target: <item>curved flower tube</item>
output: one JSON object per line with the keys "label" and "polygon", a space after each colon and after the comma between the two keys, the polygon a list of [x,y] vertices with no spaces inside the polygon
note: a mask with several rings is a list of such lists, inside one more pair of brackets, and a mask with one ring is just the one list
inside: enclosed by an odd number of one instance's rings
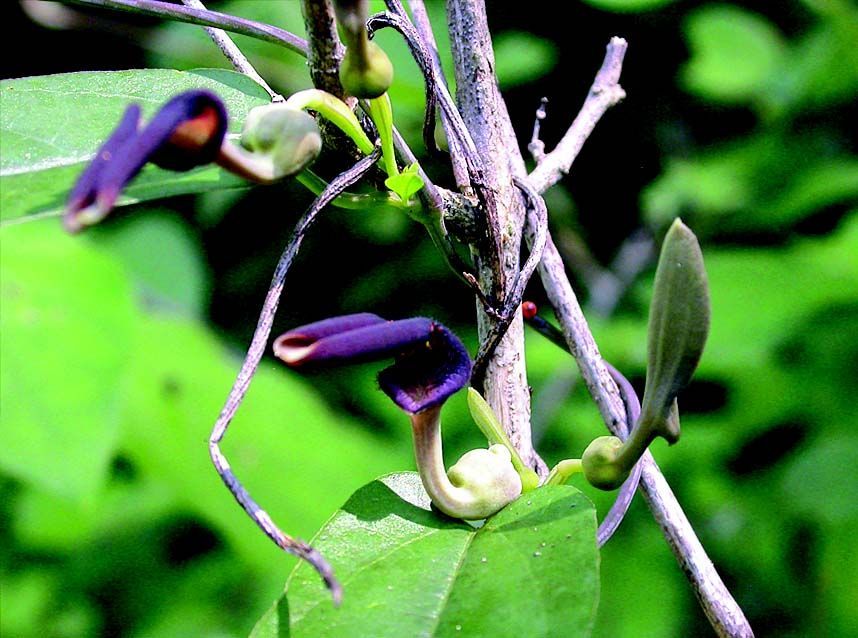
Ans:
{"label": "curved flower tube", "polygon": [[140,129],[140,109],[138,105],[129,105],[119,124],[78,179],[69,196],[64,216],[64,225],[71,233],[102,220],[113,207],[120,192],[140,171],[149,160],[167,170],[184,171],[216,160],[227,129],[227,113],[222,101],[212,93],[201,89],[179,94],[165,104],[144,128]]}
{"label": "curved flower tube", "polygon": [[444,471],[441,435],[440,410],[447,398],[465,386],[470,378],[471,360],[462,342],[444,326],[426,317],[389,321],[368,312],[324,320],[291,330],[274,341],[275,356],[294,368],[327,367],[357,362],[395,357],[395,363],[378,374],[380,388],[411,418],[417,467],[425,488],[436,508],[451,516],[471,520],[486,518],[519,496],[522,490],[521,480],[513,465],[508,451],[502,444],[467,452],[448,472]]}

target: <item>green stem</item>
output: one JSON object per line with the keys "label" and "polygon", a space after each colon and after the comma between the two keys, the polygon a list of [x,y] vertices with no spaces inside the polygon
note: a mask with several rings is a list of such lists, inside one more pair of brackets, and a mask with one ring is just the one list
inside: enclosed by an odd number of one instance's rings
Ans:
{"label": "green stem", "polygon": [[582,463],[580,459],[568,459],[560,462],[551,470],[546,480],[545,485],[564,485],[574,474],[583,473]]}
{"label": "green stem", "polygon": [[386,173],[391,177],[400,174],[396,164],[393,136],[393,121],[392,106],[389,96],[386,92],[380,97],[368,100],[369,108],[369,115],[375,124],[378,130],[382,148],[382,160]]}
{"label": "green stem", "polygon": [[537,488],[539,481],[538,476],[534,470],[526,466],[502,427],[492,409],[478,391],[469,386],[468,391],[468,404],[471,415],[480,430],[488,440],[490,444],[501,444],[510,452],[512,464],[522,481],[522,494]]}
{"label": "green stem", "polygon": [[355,115],[347,105],[341,100],[327,92],[317,89],[307,89],[294,94],[286,100],[285,105],[296,110],[303,110],[307,109],[314,110],[334,124],[353,140],[360,150],[367,155],[371,154],[375,147],[373,143],[362,129]]}

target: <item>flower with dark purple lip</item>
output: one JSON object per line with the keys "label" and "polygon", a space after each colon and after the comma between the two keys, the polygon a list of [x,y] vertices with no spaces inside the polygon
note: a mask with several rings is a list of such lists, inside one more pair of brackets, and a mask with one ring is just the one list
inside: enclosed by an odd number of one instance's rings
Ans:
{"label": "flower with dark purple lip", "polygon": [[370,313],[361,313],[323,320],[294,329],[280,336],[274,343],[275,355],[293,368],[326,367],[394,357],[395,363],[381,372],[378,378],[380,387],[411,419],[417,465],[424,486],[433,503],[443,512],[456,518],[479,519],[489,517],[521,494],[522,482],[512,463],[509,451],[503,444],[470,451],[445,473],[440,432],[440,410],[447,398],[468,384],[471,371],[471,360],[462,342],[443,325],[426,318],[389,321]]}
{"label": "flower with dark purple lip", "polygon": [[227,130],[227,113],[222,101],[213,93],[203,90],[192,90],[180,94],[168,101],[144,127],[140,128],[140,107],[134,103],[127,108],[119,124],[78,179],[69,197],[64,216],[64,226],[71,232],[75,232],[102,219],[113,207],[121,191],[140,171],[149,160],[162,168],[175,171],[185,171],[216,160]]}
{"label": "flower with dark purple lip", "polygon": [[292,367],[331,367],[337,365],[395,357],[395,363],[380,373],[378,378],[381,389],[402,409],[411,415],[442,403],[451,395],[466,385],[470,377],[471,360],[462,342],[444,326],[427,318],[416,318],[394,321],[389,321],[370,313],[358,313],[324,320],[294,329],[280,336],[274,343],[275,355]]}

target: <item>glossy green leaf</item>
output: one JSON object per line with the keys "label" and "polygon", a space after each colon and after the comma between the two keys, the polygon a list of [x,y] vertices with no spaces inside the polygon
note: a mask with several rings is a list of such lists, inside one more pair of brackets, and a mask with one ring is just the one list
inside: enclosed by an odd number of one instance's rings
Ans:
{"label": "glossy green leaf", "polygon": [[289,578],[285,595],[260,621],[252,634],[253,638],[352,636],[432,636],[546,637],[559,635],[586,636],[591,632],[598,596],[598,555],[594,538],[596,523],[592,504],[575,488],[564,486],[538,489],[513,502],[477,529],[432,511],[417,474],[405,473],[386,476],[358,490],[319,533],[312,543],[330,560],[345,588],[342,606],[334,609],[315,572],[300,564]]}
{"label": "glossy green leaf", "polygon": [[401,172],[386,179],[385,184],[389,189],[398,195],[403,202],[408,202],[410,198],[422,189],[424,185],[423,180],[418,173],[418,165],[415,163],[404,168]]}
{"label": "glossy green leaf", "polygon": [[[238,131],[250,108],[268,102],[267,94],[252,80],[236,72],[204,69],[188,72],[158,69],[128,71],[71,73],[0,81],[0,96],[4,104],[0,114],[0,133],[3,137],[3,152],[0,160],[0,220],[10,220],[26,215],[59,213],[76,178],[117,123],[127,105],[134,101],[142,105],[144,117],[151,116],[164,102],[177,93],[194,88],[208,88],[225,100],[230,117],[230,131]],[[150,166],[125,190],[119,205],[183,194],[246,186],[246,182],[215,167],[204,167],[185,173],[174,173]]]}
{"label": "glossy green leaf", "polygon": [[691,58],[682,71],[682,79],[687,89],[696,94],[711,100],[730,103],[741,102],[760,94],[766,89],[766,84],[779,64],[785,51],[785,46],[781,36],[771,23],[758,15],[737,7],[726,5],[707,5],[691,14],[686,24],[687,37],[692,54]]}
{"label": "glossy green leaf", "polygon": [[51,492],[79,502],[93,497],[106,477],[109,461],[117,441],[123,372],[128,360],[135,324],[130,283],[122,268],[85,240],[70,238],[58,224],[43,223],[2,229],[0,259],[0,391],[2,395],[0,465],[6,472]]}

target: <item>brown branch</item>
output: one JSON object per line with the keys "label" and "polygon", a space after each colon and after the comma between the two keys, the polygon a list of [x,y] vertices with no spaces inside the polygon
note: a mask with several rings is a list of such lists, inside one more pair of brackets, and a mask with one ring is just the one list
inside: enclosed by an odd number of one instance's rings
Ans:
{"label": "brown branch", "polygon": [[57,0],[63,3],[121,11],[204,26],[219,28],[280,45],[299,54],[306,55],[308,47],[305,40],[285,30],[266,24],[214,11],[202,10],[157,0]]}
{"label": "brown branch", "polygon": [[[494,73],[494,56],[483,0],[447,0],[447,7],[451,44],[455,65],[458,109],[479,153],[485,173],[477,179],[471,178],[483,206],[489,241],[473,245],[475,265],[482,290],[490,292],[495,301],[505,300],[519,271],[519,256],[524,216],[524,201],[513,184],[507,153],[518,149],[504,149],[510,124]],[[532,448],[530,424],[530,401],[524,354],[523,323],[517,312],[487,365],[485,379],[485,395],[522,458],[544,476],[548,470]],[[479,334],[482,342],[490,336],[494,322],[478,302],[477,309]]]}
{"label": "brown branch", "polygon": [[570,127],[552,152],[547,154],[529,176],[530,182],[539,192],[543,192],[567,174],[586,140],[592,132],[596,124],[606,111],[625,97],[625,93],[619,83],[623,60],[627,47],[627,41],[618,37],[613,37],[607,46],[607,51],[602,66],[598,72],[583,106]]}
{"label": "brown branch", "polygon": [[302,0],[301,7],[309,44],[308,61],[311,78],[315,87],[326,91],[341,99],[346,96],[339,79],[339,69],[345,50],[339,39],[336,28],[335,15],[330,0]]}

